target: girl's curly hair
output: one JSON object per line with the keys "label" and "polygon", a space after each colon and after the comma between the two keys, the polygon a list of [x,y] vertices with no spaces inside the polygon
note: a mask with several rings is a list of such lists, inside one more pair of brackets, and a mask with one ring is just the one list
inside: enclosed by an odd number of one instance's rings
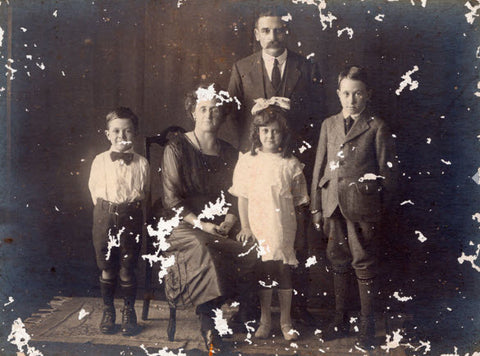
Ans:
{"label": "girl's curly hair", "polygon": [[282,141],[279,148],[279,152],[281,153],[282,157],[287,158],[292,156],[293,147],[292,146],[292,137],[290,129],[288,128],[287,119],[288,115],[286,111],[275,105],[271,105],[266,108],[255,115],[250,130],[250,141],[252,142],[251,151],[251,155],[256,155],[256,149],[262,146],[259,136],[259,128],[275,122],[278,122],[282,135]]}

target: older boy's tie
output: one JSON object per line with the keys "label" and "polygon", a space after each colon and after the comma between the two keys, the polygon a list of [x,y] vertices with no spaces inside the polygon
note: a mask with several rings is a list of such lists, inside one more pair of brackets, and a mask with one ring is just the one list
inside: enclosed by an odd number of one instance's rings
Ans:
{"label": "older boy's tie", "polygon": [[127,165],[128,165],[132,162],[133,158],[133,153],[129,153],[112,151],[110,154],[112,161],[121,160]]}
{"label": "older boy's tie", "polygon": [[344,123],[345,135],[347,135],[353,124],[353,120],[349,115],[348,117],[344,119]]}
{"label": "older boy's tie", "polygon": [[273,66],[271,79],[273,88],[276,89],[279,87],[281,81],[281,77],[280,73],[279,64],[278,60],[275,57],[274,61],[274,65]]}

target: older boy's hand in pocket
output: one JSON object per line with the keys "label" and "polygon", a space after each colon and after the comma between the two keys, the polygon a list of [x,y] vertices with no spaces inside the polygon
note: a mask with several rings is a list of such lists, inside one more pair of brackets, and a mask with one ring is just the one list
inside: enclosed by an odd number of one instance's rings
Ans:
{"label": "older boy's hand in pocket", "polygon": [[255,238],[250,228],[242,228],[240,232],[238,233],[236,237],[237,241],[243,242],[244,243],[248,242],[252,242],[256,239]]}
{"label": "older boy's hand in pocket", "polygon": [[207,222],[202,222],[202,230],[205,232],[216,236],[223,237],[222,235],[218,233],[219,226],[215,224]]}

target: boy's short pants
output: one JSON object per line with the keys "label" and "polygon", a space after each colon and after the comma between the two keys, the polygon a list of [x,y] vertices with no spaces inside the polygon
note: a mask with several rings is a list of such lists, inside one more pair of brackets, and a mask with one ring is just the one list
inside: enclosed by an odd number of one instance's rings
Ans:
{"label": "boy's short pants", "polygon": [[120,267],[128,270],[134,270],[137,264],[141,248],[143,220],[143,214],[141,203],[137,202],[121,204],[113,204],[99,198],[93,212],[93,227],[92,232],[97,264],[100,270],[118,270]]}

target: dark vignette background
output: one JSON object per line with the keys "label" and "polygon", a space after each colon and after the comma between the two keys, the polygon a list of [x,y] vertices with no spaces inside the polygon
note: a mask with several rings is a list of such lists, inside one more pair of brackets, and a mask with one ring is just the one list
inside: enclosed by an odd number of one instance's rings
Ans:
{"label": "dark vignette background", "polygon": [[[0,26],[5,32],[0,52],[1,76],[0,91],[0,159],[0,307],[12,296],[16,300],[1,312],[0,345],[5,345],[12,321],[18,317],[24,319],[56,295],[98,296],[97,275],[91,239],[91,204],[87,184],[91,161],[96,154],[109,148],[103,133],[105,113],[119,105],[131,107],[142,119],[138,151],[142,152],[141,137],[153,135],[174,124],[190,129],[191,124],[183,112],[183,95],[200,81],[217,82],[226,87],[233,62],[258,50],[253,37],[253,9],[260,1],[210,0],[185,0],[178,8],[176,1],[40,1],[16,0],[0,4]],[[398,201],[412,200],[414,204],[399,205],[386,226],[385,242],[382,254],[385,307],[415,315],[417,326],[436,350],[470,352],[478,347],[479,273],[467,263],[460,265],[457,260],[463,250],[468,255],[475,254],[480,225],[471,218],[479,209],[479,187],[471,178],[480,166],[478,98],[474,96],[479,79],[477,49],[480,43],[477,18],[473,25],[466,23],[464,2],[455,0],[429,1],[424,9],[417,0],[401,2],[332,0],[326,8],[339,18],[323,32],[316,6],[277,1],[286,5],[293,18],[290,25],[290,47],[305,55],[315,53],[314,59],[321,66],[327,94],[327,112],[332,115],[338,111],[335,77],[344,64],[367,65],[375,78],[373,108],[389,122],[397,136],[397,146],[402,175],[399,182]],[[320,262],[313,283],[312,304],[332,306],[330,280]],[[395,95],[403,74],[415,65],[420,69],[411,76],[420,83],[418,89]],[[414,300],[403,304],[390,297],[395,290]],[[347,26],[354,28],[353,40],[344,34],[337,38],[337,31]],[[15,79],[8,81],[4,64],[16,68]],[[420,231],[429,239],[420,244],[414,231]],[[383,22],[373,19],[379,14],[385,14]]]}

